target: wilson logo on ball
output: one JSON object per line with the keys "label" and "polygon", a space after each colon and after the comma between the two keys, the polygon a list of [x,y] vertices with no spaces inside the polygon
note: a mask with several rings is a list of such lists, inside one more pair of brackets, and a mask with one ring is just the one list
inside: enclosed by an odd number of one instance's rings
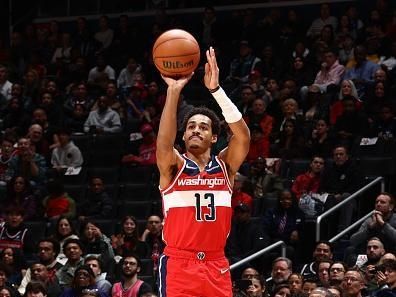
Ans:
{"label": "wilson logo on ball", "polygon": [[194,66],[194,61],[192,60],[188,61],[183,63],[179,61],[171,62],[173,61],[163,61],[163,67],[166,69],[178,69],[189,68],[193,66]]}

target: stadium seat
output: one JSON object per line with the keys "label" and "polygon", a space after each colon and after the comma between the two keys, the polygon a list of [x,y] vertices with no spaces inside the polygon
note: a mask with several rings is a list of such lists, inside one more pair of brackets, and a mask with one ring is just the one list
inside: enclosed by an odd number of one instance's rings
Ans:
{"label": "stadium seat", "polygon": [[89,164],[89,167],[106,167],[110,168],[114,167],[118,167],[120,166],[121,158],[121,152],[117,150],[96,150],[90,152],[88,162],[84,164]]}
{"label": "stadium seat", "polygon": [[154,179],[154,175],[156,171],[156,167],[154,166],[131,166],[123,165],[122,167],[121,165],[120,181],[122,182],[131,184],[134,183],[148,184],[149,183]]}
{"label": "stadium seat", "polygon": [[151,199],[151,193],[153,190],[151,185],[149,184],[124,184],[119,187],[119,199],[122,201],[146,201]]}
{"label": "stadium seat", "polygon": [[98,134],[92,137],[92,150],[97,151],[107,151],[111,150],[115,151],[123,152],[124,150],[126,136],[122,133],[117,133],[113,134]]}
{"label": "stadium seat", "polygon": [[88,168],[88,178],[92,178],[93,176],[97,176],[102,178],[105,184],[115,184],[118,182],[119,176],[119,168],[117,167],[113,168],[99,167],[90,167],[92,168]]}
{"label": "stadium seat", "polygon": [[308,159],[292,159],[294,160],[290,160],[289,164],[288,177],[286,178],[293,180],[299,175],[305,172],[309,169],[310,160]]}
{"label": "stadium seat", "polygon": [[26,227],[27,227],[32,236],[31,237],[34,241],[33,247],[34,246],[35,246],[41,238],[45,238],[47,234],[47,222],[43,220],[41,221],[25,221],[24,223]]}
{"label": "stadium seat", "polygon": [[68,184],[64,186],[65,191],[69,194],[69,196],[75,200],[76,202],[79,201],[83,201],[86,197],[87,186],[85,185],[72,185]]}
{"label": "stadium seat", "polygon": [[141,259],[141,269],[139,273],[139,278],[142,276],[153,276],[153,272],[154,264],[152,259]]}
{"label": "stadium seat", "polygon": [[150,201],[125,201],[127,202],[123,202],[119,205],[118,212],[118,216],[121,218],[127,215],[129,215],[133,216],[138,219],[146,219],[152,212],[152,202]]}
{"label": "stadium seat", "polygon": [[87,182],[87,169],[84,167],[82,167],[80,172],[76,175],[64,175],[62,176],[62,180],[64,185],[85,185]]}

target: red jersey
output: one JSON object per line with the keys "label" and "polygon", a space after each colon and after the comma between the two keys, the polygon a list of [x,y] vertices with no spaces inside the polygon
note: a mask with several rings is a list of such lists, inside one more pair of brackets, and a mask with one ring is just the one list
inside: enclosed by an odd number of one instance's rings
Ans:
{"label": "red jersey", "polygon": [[179,249],[194,251],[218,251],[223,250],[230,231],[232,214],[231,203],[232,190],[224,162],[218,158],[214,156],[201,173],[198,164],[183,155],[184,163],[169,186],[164,189],[160,189],[162,193],[164,218],[163,238],[167,246]]}

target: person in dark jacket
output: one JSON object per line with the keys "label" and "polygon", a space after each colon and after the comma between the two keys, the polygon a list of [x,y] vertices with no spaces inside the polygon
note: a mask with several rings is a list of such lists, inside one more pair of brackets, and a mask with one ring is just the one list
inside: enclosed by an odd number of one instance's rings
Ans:
{"label": "person in dark jacket", "polygon": [[105,189],[103,180],[99,177],[92,177],[90,182],[90,186],[87,194],[87,198],[77,207],[80,211],[79,217],[80,221],[87,219],[102,219],[111,218],[113,207],[113,202],[111,198]]}

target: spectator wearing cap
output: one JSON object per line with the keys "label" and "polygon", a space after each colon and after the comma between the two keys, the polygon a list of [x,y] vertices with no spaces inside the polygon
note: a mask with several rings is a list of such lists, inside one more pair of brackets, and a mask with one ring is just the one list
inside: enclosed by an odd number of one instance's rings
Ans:
{"label": "spectator wearing cap", "polygon": [[138,156],[131,154],[124,155],[121,162],[125,163],[132,163],[140,165],[156,165],[156,135],[152,128],[149,124],[145,124],[141,127],[140,131],[143,137],[143,141],[139,147],[139,154]]}
{"label": "spectator wearing cap", "polygon": [[85,293],[92,291],[96,293],[98,297],[108,297],[109,295],[105,292],[100,289],[96,286],[95,275],[91,268],[87,265],[83,265],[78,267],[75,271],[72,281],[71,287],[64,290],[60,297],[77,297],[81,296]]}
{"label": "spectator wearing cap", "polygon": [[67,168],[72,167],[76,168],[82,166],[83,162],[82,152],[79,149],[70,138],[71,136],[71,131],[67,128],[60,128],[57,133],[59,140],[59,146],[55,148],[52,152],[51,161],[53,168],[59,172],[63,172]]}
{"label": "spectator wearing cap", "polygon": [[99,133],[99,134],[106,133],[116,133],[121,132],[122,128],[119,114],[115,111],[110,108],[108,100],[107,95],[103,95],[98,98],[97,106],[98,104],[98,109],[90,112],[88,117],[84,124],[84,132]]}

